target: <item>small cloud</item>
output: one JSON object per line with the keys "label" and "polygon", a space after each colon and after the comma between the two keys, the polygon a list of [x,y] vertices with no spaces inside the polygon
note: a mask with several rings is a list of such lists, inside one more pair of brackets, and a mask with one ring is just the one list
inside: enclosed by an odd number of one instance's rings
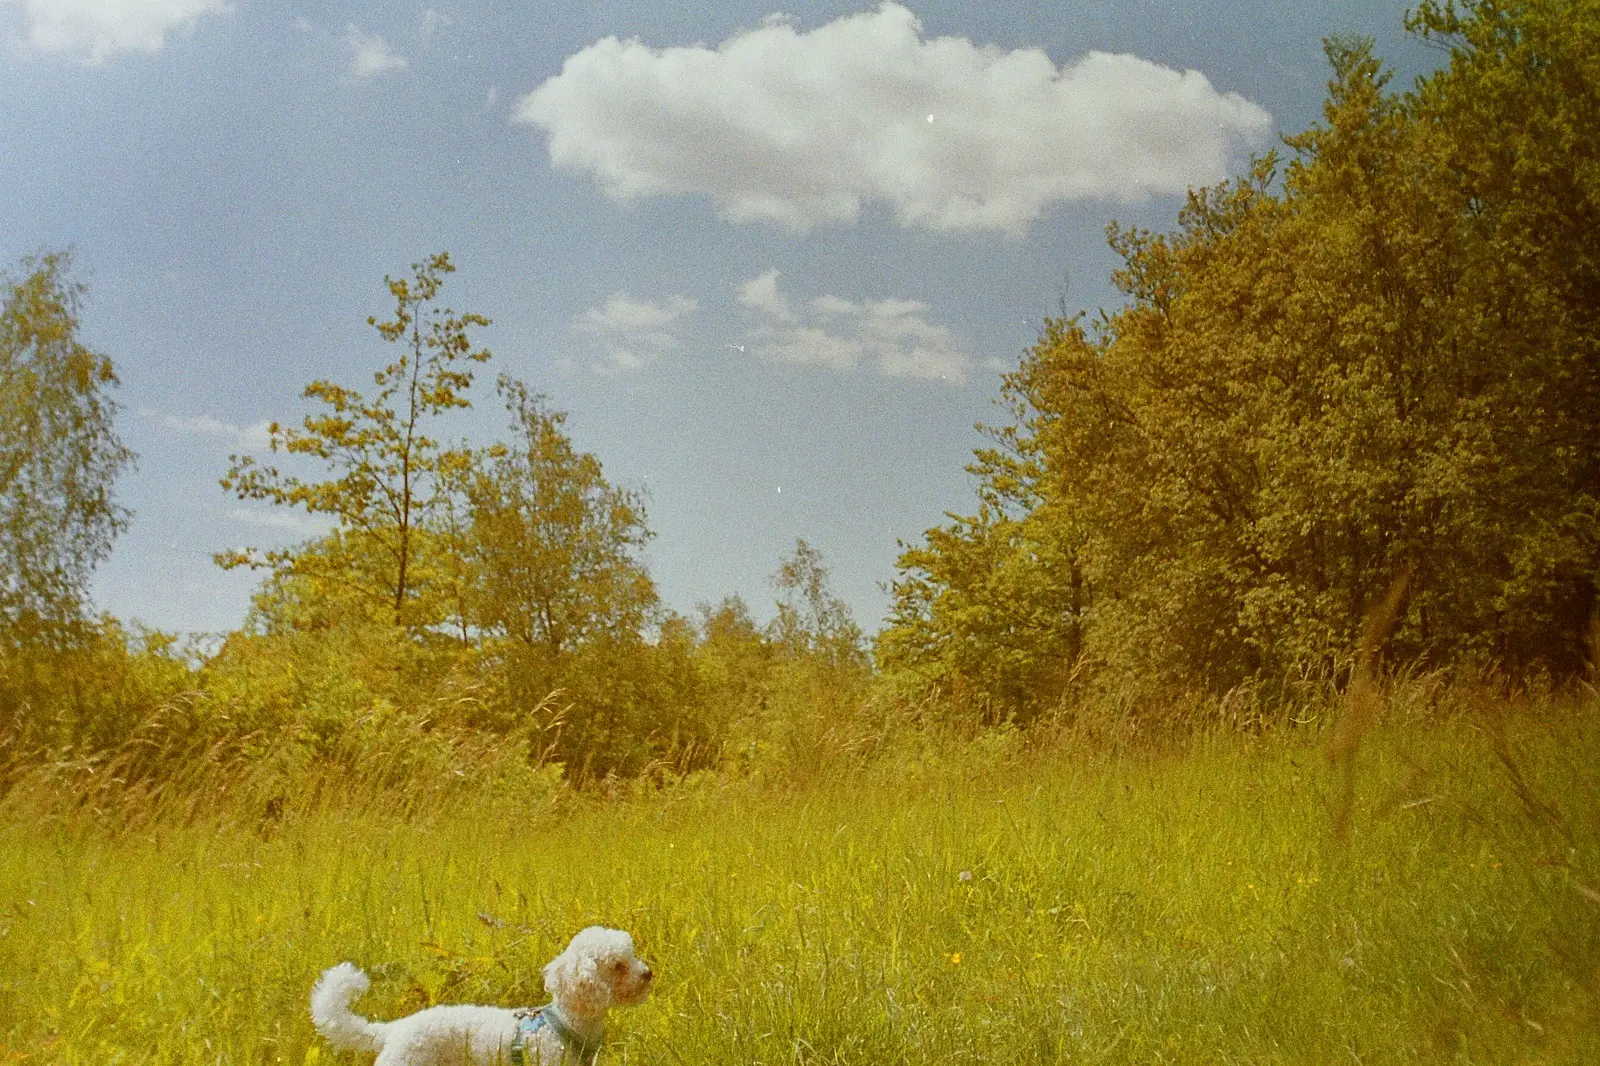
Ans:
{"label": "small cloud", "polygon": [[592,308],[575,317],[572,323],[573,330],[594,336],[602,347],[607,362],[600,369],[614,371],[630,371],[649,365],[668,352],[681,347],[680,331],[686,319],[698,309],[695,299],[677,295],[670,296],[659,302],[635,298],[625,293],[616,293],[600,308]]}
{"label": "small cloud", "polygon": [[860,305],[829,295],[825,295],[813,299],[809,305],[810,309],[819,315],[828,316],[833,316],[854,314],[860,311]]}
{"label": "small cloud", "polygon": [[0,0],[0,6],[21,7],[26,21],[25,43],[39,52],[75,54],[95,65],[118,53],[130,51],[159,52],[171,33],[190,30],[202,16],[231,11],[229,0]]}
{"label": "small cloud", "polygon": [[407,68],[407,60],[394,51],[384,38],[375,34],[367,34],[351,22],[346,29],[346,44],[352,54],[350,75],[359,82],[369,81],[386,72]]}
{"label": "small cloud", "polygon": [[844,371],[869,363],[885,376],[943,381],[960,386],[979,364],[965,350],[952,331],[929,320],[929,306],[919,301],[899,299],[857,302],[824,293],[804,304],[804,315],[795,313],[793,305],[777,287],[778,272],[770,270],[740,287],[738,301],[758,312],[763,320],[749,335],[749,346],[759,355],[771,359]]}
{"label": "small cloud", "polygon": [[307,18],[302,16],[294,19],[292,25],[295,30],[303,34],[309,34],[315,29],[314,24]]}
{"label": "small cloud", "polygon": [[486,92],[484,104],[485,110],[493,110],[498,101],[499,95],[497,87],[491,85]]}
{"label": "small cloud", "polygon": [[422,12],[420,34],[424,38],[430,38],[443,29],[447,28],[454,23],[452,18],[431,8],[427,8]]}
{"label": "small cloud", "polygon": [[271,442],[271,423],[265,420],[243,427],[206,415],[187,417],[141,409],[140,413],[168,429],[178,433],[220,438],[228,441],[230,446],[245,451],[267,450]]}
{"label": "small cloud", "polygon": [[778,271],[773,269],[747,282],[740,288],[738,296],[739,302],[760,311],[768,317],[781,322],[795,322],[795,316],[787,301],[777,290]]}
{"label": "small cloud", "polygon": [[866,347],[860,340],[833,333],[818,326],[785,324],[781,326],[769,326],[758,330],[750,336],[757,354],[778,361],[826,367],[833,370],[844,371],[856,368],[868,354]]}
{"label": "small cloud", "polygon": [[300,536],[319,536],[331,531],[336,523],[330,517],[310,515],[285,510],[255,511],[243,508],[231,508],[225,514],[229,519],[254,526],[285,531]]}

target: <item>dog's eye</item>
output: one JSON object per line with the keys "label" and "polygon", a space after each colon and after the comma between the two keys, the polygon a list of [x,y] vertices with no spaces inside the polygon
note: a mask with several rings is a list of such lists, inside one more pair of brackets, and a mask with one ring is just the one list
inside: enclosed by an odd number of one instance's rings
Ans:
{"label": "dog's eye", "polygon": [[622,961],[617,961],[613,963],[611,968],[614,973],[623,973],[626,969],[626,963]]}

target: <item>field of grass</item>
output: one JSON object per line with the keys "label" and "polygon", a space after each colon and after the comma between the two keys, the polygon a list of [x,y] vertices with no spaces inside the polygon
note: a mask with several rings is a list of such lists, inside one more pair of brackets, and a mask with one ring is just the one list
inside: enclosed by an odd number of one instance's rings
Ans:
{"label": "field of grass", "polygon": [[578,927],[597,922],[629,928],[660,977],[652,1000],[616,1015],[604,1060],[615,1063],[1594,1063],[1600,1059],[1600,707],[1592,700],[1501,716],[1383,726],[1362,747],[1350,830],[1342,840],[1329,829],[1341,787],[1314,730],[1223,736],[1167,751],[1112,756],[1005,734],[912,752],[832,781],[785,789],[703,779],[650,795],[588,802],[534,820],[467,805],[408,820],[338,807],[254,825],[230,819],[112,831],[66,819],[11,818],[0,830],[0,1063],[301,1063],[347,1061],[323,1048],[306,1017],[306,994],[319,969],[350,958],[375,975],[360,1011],[381,1019],[437,1001],[544,1003],[538,969]]}

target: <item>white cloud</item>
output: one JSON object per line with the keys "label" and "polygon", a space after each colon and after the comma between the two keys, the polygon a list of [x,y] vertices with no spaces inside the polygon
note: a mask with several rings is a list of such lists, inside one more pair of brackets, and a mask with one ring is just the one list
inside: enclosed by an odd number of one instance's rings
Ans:
{"label": "white cloud", "polygon": [[224,438],[233,447],[243,450],[267,450],[271,441],[271,423],[265,420],[243,427],[206,415],[182,417],[168,413],[159,413],[143,408],[140,413],[168,429],[179,433]]}
{"label": "white cloud", "polygon": [[265,528],[282,530],[302,536],[320,536],[332,530],[336,523],[331,517],[305,514],[298,512],[282,510],[266,511],[255,511],[242,508],[231,508],[226,513],[227,518],[246,524]]}
{"label": "white cloud", "polygon": [[604,352],[606,361],[602,368],[614,371],[634,370],[649,364],[668,352],[681,347],[680,331],[686,319],[698,309],[697,300],[673,294],[660,302],[639,299],[624,293],[614,294],[602,307],[588,309],[573,320],[573,329],[596,337]]}
{"label": "white cloud", "polygon": [[808,301],[800,314],[777,287],[778,272],[772,269],[740,287],[738,301],[757,312],[762,321],[748,336],[748,347],[766,358],[845,371],[869,363],[886,376],[945,381],[963,385],[977,364],[950,329],[928,320],[929,306],[919,301],[899,299],[856,302],[825,294]]}
{"label": "white cloud", "polygon": [[440,31],[453,25],[453,20],[449,15],[443,14],[431,8],[427,8],[422,12],[420,33],[423,38],[430,38]]}
{"label": "white cloud", "polygon": [[738,298],[741,303],[760,311],[769,317],[781,322],[791,322],[795,320],[794,314],[786,298],[777,292],[776,281],[778,274],[777,270],[770,270],[741,286]]}
{"label": "white cloud", "polygon": [[375,34],[367,34],[351,22],[346,28],[346,44],[352,54],[350,73],[357,81],[367,81],[389,71],[403,69],[408,65],[406,59],[395,52],[384,38]]}
{"label": "white cloud", "polygon": [[920,23],[907,8],[892,2],[802,33],[780,16],[714,46],[655,48],[609,36],[568,57],[561,72],[519,99],[512,118],[544,129],[553,165],[591,174],[607,194],[623,202],[664,195],[707,195],[732,222],[770,221],[801,233],[821,223],[852,221],[868,201],[887,204],[902,224],[938,230],[1019,232],[1054,203],[1091,198],[1129,200],[1223,179],[1239,149],[1263,142],[1272,129],[1269,113],[1234,93],[1220,93],[1196,70],[1180,72],[1131,55],[1093,52],[1059,69],[1041,48],[1006,51],[958,37],[923,38]]}
{"label": "white cloud", "polygon": [[157,52],[162,48],[169,33],[191,28],[202,15],[230,11],[229,0],[0,0],[0,4],[23,8],[26,17],[28,45],[39,51],[77,54],[96,64],[121,51]]}
{"label": "white cloud", "polygon": [[[814,299],[810,303],[810,309],[819,315],[828,316],[847,315],[859,311],[859,305],[830,295],[825,295]],[[774,276],[775,280],[776,271],[770,271]]]}

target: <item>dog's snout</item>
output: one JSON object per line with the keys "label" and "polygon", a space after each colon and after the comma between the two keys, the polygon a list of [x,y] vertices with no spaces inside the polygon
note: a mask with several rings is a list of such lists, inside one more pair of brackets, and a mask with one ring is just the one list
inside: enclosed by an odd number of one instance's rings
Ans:
{"label": "dog's snout", "polygon": [[647,964],[642,971],[640,979],[645,982],[650,982],[653,978],[653,972]]}

